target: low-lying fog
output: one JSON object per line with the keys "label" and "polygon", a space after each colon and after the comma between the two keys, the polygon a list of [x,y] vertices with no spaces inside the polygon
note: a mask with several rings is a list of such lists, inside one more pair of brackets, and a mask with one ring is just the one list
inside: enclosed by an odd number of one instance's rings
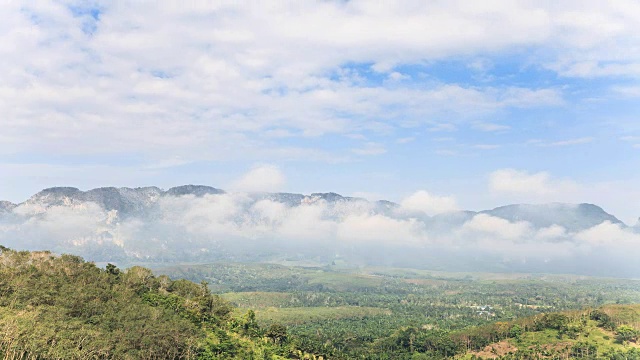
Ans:
{"label": "low-lying fog", "polygon": [[119,196],[117,204],[127,203],[128,209],[109,205],[110,198],[100,198],[96,202],[79,199],[74,195],[51,193],[36,195],[24,203],[0,211],[0,244],[17,249],[47,249],[78,254],[95,261],[199,262],[221,260],[244,261],[310,261],[326,264],[401,266],[462,271],[513,271],[552,272],[629,277],[640,277],[640,234],[596,206],[585,204],[516,205],[483,212],[466,212],[452,209],[430,217],[421,208],[421,202],[431,201],[426,193],[418,192],[399,204],[341,197],[335,194],[318,194],[307,196],[292,194],[258,194],[236,193],[174,195],[147,187],[145,194],[134,197],[123,193],[123,189],[112,190]]}

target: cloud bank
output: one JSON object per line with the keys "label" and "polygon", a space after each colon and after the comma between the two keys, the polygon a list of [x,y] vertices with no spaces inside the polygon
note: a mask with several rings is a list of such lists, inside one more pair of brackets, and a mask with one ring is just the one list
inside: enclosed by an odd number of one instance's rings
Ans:
{"label": "cloud bank", "polygon": [[244,175],[233,184],[233,188],[241,191],[250,192],[274,192],[282,189],[286,179],[283,173],[276,167],[272,165],[262,165],[260,166],[256,166]]}
{"label": "cloud bank", "polygon": [[[562,272],[619,276],[639,276],[640,268],[632,256],[640,251],[640,234],[622,224],[607,220],[571,230],[561,224],[539,225],[535,216],[544,216],[545,206],[535,209],[542,214],[527,215],[531,220],[511,220],[489,213],[459,212],[448,197],[440,198],[421,191],[410,196],[400,205],[345,198],[332,198],[330,194],[301,197],[295,203],[274,194],[233,193],[160,197],[143,212],[130,217],[113,210],[107,211],[95,203],[70,200],[52,206],[31,200],[0,216],[0,241],[3,245],[20,249],[46,249],[78,253],[98,261],[151,261],[170,262],[228,260],[274,261],[295,260],[327,263],[339,256],[354,264],[379,264],[455,270]],[[423,210],[445,211],[435,216],[428,216]]]}
{"label": "cloud bank", "polygon": [[[450,126],[482,120],[481,116],[506,109],[561,105],[565,101],[560,87],[530,88],[512,85],[468,85],[435,81],[415,81],[416,74],[404,73],[403,67],[468,56],[472,65],[482,63],[482,58],[517,49],[533,49],[527,63],[569,77],[595,77],[612,75],[633,78],[640,75],[637,27],[640,11],[634,2],[619,1],[604,7],[598,2],[563,3],[540,6],[524,1],[475,4],[452,2],[447,3],[339,1],[296,3],[255,3],[201,2],[178,6],[167,4],[92,2],[37,3],[13,1],[0,8],[0,93],[5,100],[0,107],[3,117],[2,152],[78,154],[138,154],[151,163],[166,163],[177,156],[182,161],[217,160],[231,148],[242,158],[259,158],[266,153],[276,154],[283,147],[257,135],[265,133],[282,137],[304,138],[356,132],[383,132],[407,126]],[[353,154],[364,155],[383,152],[383,147],[365,144]],[[294,146],[303,158],[307,146]],[[487,64],[473,68],[487,70]]]}
{"label": "cloud bank", "polygon": [[552,178],[550,174],[546,172],[530,173],[526,171],[511,169],[503,169],[492,172],[489,176],[489,189],[496,192],[519,194],[551,195],[556,195],[569,192],[575,192],[578,186],[576,183],[570,180],[556,179]]}
{"label": "cloud bank", "polygon": [[433,195],[424,190],[420,190],[402,200],[401,205],[404,210],[423,212],[428,215],[435,215],[435,214],[451,212],[459,209],[454,198],[449,196],[439,196]]}

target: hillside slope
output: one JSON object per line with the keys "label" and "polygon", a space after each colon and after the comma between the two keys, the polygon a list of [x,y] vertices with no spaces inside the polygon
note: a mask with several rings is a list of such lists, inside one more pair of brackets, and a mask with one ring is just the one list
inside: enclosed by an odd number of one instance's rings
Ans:
{"label": "hillside slope", "polygon": [[0,357],[11,359],[214,359],[285,358],[296,351],[286,341],[286,329],[260,329],[251,312],[238,318],[231,317],[232,306],[216,295],[211,295],[205,283],[198,285],[185,280],[173,281],[165,276],[155,277],[147,268],[135,267],[122,271],[110,264],[105,270],[72,255],[55,256],[48,252],[17,252],[0,246]]}

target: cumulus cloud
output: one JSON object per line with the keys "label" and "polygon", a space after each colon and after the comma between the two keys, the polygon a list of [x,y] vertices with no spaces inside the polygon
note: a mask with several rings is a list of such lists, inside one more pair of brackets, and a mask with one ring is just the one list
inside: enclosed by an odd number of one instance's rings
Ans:
{"label": "cumulus cloud", "polygon": [[539,229],[535,236],[536,239],[545,242],[554,241],[559,240],[566,239],[568,235],[566,230],[564,227],[557,225],[551,225],[551,226]]}
{"label": "cumulus cloud", "polygon": [[[278,152],[279,146],[267,140],[276,137],[299,138],[366,131],[386,131],[403,125],[435,127],[445,114],[454,127],[465,121],[476,123],[485,116],[509,108],[562,105],[562,89],[509,86],[466,86],[436,83],[417,87],[408,79],[393,82],[393,86],[365,81],[362,75],[373,69],[395,80],[403,77],[395,67],[463,56],[487,57],[499,52],[526,47],[542,48],[547,56],[528,61],[556,69],[563,74],[595,76],[605,67],[617,66],[615,73],[635,76],[640,55],[631,51],[639,41],[636,34],[637,8],[619,3],[606,7],[590,2],[581,2],[579,11],[570,5],[553,4],[540,7],[526,2],[496,3],[477,5],[450,3],[336,2],[231,4],[201,3],[178,7],[164,3],[151,7],[141,1],[123,4],[51,3],[12,2],[1,8],[0,69],[3,122],[1,153],[15,152],[81,154],[135,154],[156,164],[177,157],[181,163],[199,160],[215,160],[232,153],[244,159],[256,159],[266,152]],[[507,130],[509,125],[485,123],[476,126],[485,131]],[[581,66],[583,57],[591,59],[592,67]]]}
{"label": "cumulus cloud", "polygon": [[439,196],[431,194],[424,190],[420,190],[401,200],[401,208],[407,211],[418,212],[422,212],[428,215],[433,215],[458,210],[458,207],[454,198],[450,196]]}
{"label": "cumulus cloud", "polygon": [[[523,220],[512,220],[485,213],[451,212],[456,208],[452,198],[432,196],[424,190],[409,196],[397,210],[362,200],[328,201],[318,197],[280,201],[273,198],[240,193],[211,194],[198,197],[191,195],[159,197],[143,214],[125,216],[114,210],[108,212],[94,203],[68,203],[50,206],[43,203],[27,202],[0,217],[0,241],[3,245],[20,249],[50,249],[61,252],[79,253],[93,260],[106,261],[115,258],[159,259],[165,261],[206,261],[226,259],[241,259],[269,261],[287,258],[310,259],[327,262],[339,253],[375,264],[382,259],[407,265],[408,259],[416,259],[412,266],[437,266],[457,271],[482,258],[482,270],[557,271],[615,275],[640,274],[640,268],[634,268],[630,256],[640,250],[640,235],[631,229],[609,221],[572,231],[556,224],[542,226]],[[425,211],[445,210],[449,211],[433,218],[420,215]],[[601,263],[606,260],[607,266],[601,269],[591,266],[597,259]]]}
{"label": "cumulus cloud", "polygon": [[233,188],[241,191],[252,192],[272,192],[280,190],[286,182],[286,178],[282,172],[278,167],[271,165],[262,165],[255,167],[245,174],[233,184]]}
{"label": "cumulus cloud", "polygon": [[348,216],[339,224],[337,235],[338,239],[345,241],[355,241],[367,244],[378,243],[394,245],[417,244],[425,244],[428,240],[423,224],[415,219],[396,219],[381,215],[356,214]]}
{"label": "cumulus cloud", "polygon": [[584,244],[595,245],[613,246],[623,249],[627,248],[630,252],[633,249],[637,249],[640,245],[640,234],[639,234],[627,229],[623,229],[619,224],[614,224],[608,221],[602,223],[589,229],[583,231],[575,235],[577,239],[581,240]]}
{"label": "cumulus cloud", "polygon": [[[350,134],[375,133],[378,144],[405,143],[406,128],[419,127],[411,135],[431,130],[509,132],[518,130],[502,116],[506,110],[564,105],[565,99],[563,86],[526,86],[509,82],[448,83],[402,70],[459,59],[479,71],[489,71],[501,55],[526,52],[526,63],[535,68],[555,69],[560,75],[594,77],[607,72],[635,80],[639,63],[638,6],[625,1],[603,5],[593,1],[537,5],[524,1],[469,4],[456,2],[430,3],[390,1],[378,4],[362,1],[333,2],[233,4],[201,2],[178,7],[169,4],[68,2],[41,3],[13,1],[0,8],[0,110],[1,114],[0,154],[9,155],[13,165],[27,158],[51,163],[37,167],[42,174],[53,164],[49,154],[56,153],[58,164],[74,168],[87,163],[109,168],[99,176],[83,175],[82,184],[105,184],[132,185],[150,182],[159,170],[201,161],[240,160],[250,163],[288,159],[329,162],[349,161],[361,154],[379,154],[397,149],[381,145],[359,147],[352,143],[339,150],[313,138]],[[69,174],[37,182],[42,185],[70,183]],[[20,175],[8,175],[2,182],[14,189]],[[634,95],[638,89],[614,86],[619,92]],[[145,164],[122,164],[121,158]],[[442,149],[439,154],[453,155],[452,150]]]}
{"label": "cumulus cloud", "polygon": [[498,192],[520,194],[547,195],[565,192],[571,192],[576,190],[578,186],[576,183],[570,180],[558,179],[553,178],[549,173],[545,172],[531,173],[524,171],[513,169],[503,169],[492,172],[489,176],[489,187],[491,191]]}
{"label": "cumulus cloud", "polygon": [[510,240],[525,239],[530,234],[531,230],[530,224],[524,221],[512,223],[507,220],[485,214],[478,214],[471,220],[464,224],[461,229],[464,232],[478,233],[492,236],[498,239],[506,239]]}
{"label": "cumulus cloud", "polygon": [[104,237],[105,232],[113,229],[112,216],[95,203],[85,203],[83,204],[70,204],[53,206],[45,208],[37,205],[23,204],[13,209],[12,217],[0,219],[0,241],[7,245],[30,249],[48,249],[57,250],[74,247],[81,248],[85,246],[98,246],[114,241],[111,236]]}
{"label": "cumulus cloud", "polygon": [[289,210],[285,217],[281,219],[281,226],[277,229],[276,236],[280,236],[284,239],[298,241],[309,244],[310,240],[312,245],[315,242],[334,243],[337,226],[336,222],[327,217],[326,209],[323,203],[314,204],[295,208]]}

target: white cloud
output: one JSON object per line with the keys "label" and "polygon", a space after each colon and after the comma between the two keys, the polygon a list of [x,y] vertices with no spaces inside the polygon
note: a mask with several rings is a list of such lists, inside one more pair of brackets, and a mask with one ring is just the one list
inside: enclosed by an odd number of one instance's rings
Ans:
{"label": "white cloud", "polygon": [[623,228],[619,225],[606,221],[589,229],[583,231],[575,235],[575,238],[589,245],[600,246],[599,245],[621,247],[621,248],[628,247],[629,252],[633,248],[640,248],[640,235],[629,230]]}
{"label": "white cloud", "polygon": [[568,235],[565,228],[561,226],[557,225],[551,225],[551,226],[544,228],[538,230],[535,236],[536,240],[543,241],[552,241],[560,239],[565,239]]}
{"label": "white cloud", "polygon": [[378,155],[383,154],[387,152],[386,148],[381,144],[370,142],[366,144],[363,147],[359,148],[352,149],[352,153],[353,152],[358,155]]}
{"label": "white cloud", "polygon": [[438,155],[445,156],[454,156],[458,155],[458,152],[454,150],[444,149],[439,149],[434,152]]}
{"label": "white cloud", "polygon": [[489,185],[490,191],[519,194],[544,195],[551,195],[566,192],[574,192],[579,186],[571,180],[557,179],[552,178],[550,174],[546,172],[530,173],[526,171],[521,171],[513,169],[503,169],[492,172],[489,176]]}
{"label": "white cloud", "polygon": [[[114,212],[108,213],[94,203],[57,205],[45,209],[23,205],[0,218],[0,242],[11,247],[35,249],[51,248],[55,250],[79,252],[87,251],[94,256],[108,256],[118,249],[126,254],[139,257],[172,255],[187,260],[202,249],[207,249],[218,258],[244,252],[248,249],[257,256],[275,251],[279,254],[298,254],[301,250],[318,257],[351,249],[366,249],[366,254],[383,257],[390,261],[402,261],[404,254],[417,254],[435,251],[452,261],[471,255],[477,260],[487,255],[487,265],[498,257],[506,264],[513,262],[541,261],[570,262],[580,271],[591,268],[590,261],[604,257],[612,263],[621,259],[631,259],[640,249],[640,234],[608,221],[573,234],[558,224],[539,228],[526,221],[512,221],[482,213],[466,218],[466,214],[443,215],[437,220],[416,215],[415,211],[437,212],[456,208],[452,198],[432,196],[422,190],[404,200],[400,211],[375,212],[375,204],[360,201],[331,203],[321,200],[306,202],[295,207],[267,199],[253,199],[243,192],[201,196],[160,197],[150,210],[149,216],[118,217]],[[103,246],[109,247],[109,251],[101,251]]]}
{"label": "white cloud", "polygon": [[488,132],[492,132],[505,131],[510,129],[510,126],[492,123],[480,122],[481,123],[477,123],[473,124],[473,128],[482,131]]}
{"label": "white cloud", "polygon": [[640,97],[640,86],[615,86],[611,89],[615,92],[625,97],[632,98],[636,98]]}
{"label": "white cloud", "polygon": [[433,195],[424,190],[420,190],[403,199],[401,202],[401,206],[403,210],[413,212],[422,212],[429,215],[433,215],[458,210],[458,207],[454,198],[449,196],[441,196]]}
{"label": "white cloud", "polygon": [[[15,155],[38,159],[51,155],[73,157],[69,162],[101,161],[97,155],[116,154],[103,166],[32,165],[28,177],[22,167],[0,165],[14,180],[0,179],[3,189],[16,188],[25,182],[34,183],[28,190],[69,182],[69,173],[83,173],[80,186],[154,184],[158,169],[183,165],[200,160],[243,160],[251,163],[284,160],[335,162],[351,161],[358,156],[340,154],[336,149],[318,149],[311,137],[368,132],[397,137],[399,128],[416,127],[438,131],[455,131],[469,128],[492,133],[515,129],[500,116],[509,109],[564,105],[563,87],[482,84],[468,85],[441,83],[428,77],[414,82],[397,65],[423,65],[451,59],[474,59],[471,68],[485,72],[501,54],[526,53],[526,67],[545,67],[566,76],[637,78],[640,61],[639,5],[632,1],[537,4],[516,1],[484,3],[452,2],[337,2],[224,4],[200,2],[183,6],[139,2],[102,4],[99,21],[70,12],[68,3],[11,1],[0,7],[0,132],[0,155]],[[520,193],[531,183],[534,195],[558,195],[576,184],[544,174],[520,173],[496,180],[495,192]],[[279,189],[283,182],[275,174],[262,183],[251,180],[240,187]],[[354,154],[379,154],[387,150],[376,144],[354,149]],[[540,143],[555,146],[588,143],[591,137]],[[616,92],[634,97],[638,90],[634,86],[612,87]],[[380,73],[383,84],[363,78],[371,69]],[[124,159],[136,159],[147,164],[115,165]],[[457,155],[450,147],[436,151],[441,155]],[[300,143],[285,146],[277,142],[282,138]],[[614,188],[603,186],[602,195]]]}
{"label": "white cloud", "polygon": [[406,144],[415,141],[415,137],[402,137],[404,138],[400,138],[396,139],[396,143],[401,144]]}
{"label": "white cloud", "polygon": [[232,188],[237,190],[249,192],[272,192],[280,190],[286,181],[283,173],[278,167],[270,165],[262,165],[253,168],[234,183]]}
{"label": "white cloud", "polygon": [[530,234],[531,230],[530,224],[526,222],[520,222],[512,223],[507,220],[485,214],[478,214],[469,221],[464,224],[461,229],[464,232],[469,233],[469,232],[473,233],[477,232],[486,234],[495,235],[502,239],[515,240],[524,239]]}
{"label": "white cloud", "polygon": [[179,7],[166,4],[150,7],[147,3],[101,4],[99,19],[73,13],[65,3],[12,3],[0,9],[1,28],[0,49],[0,86],[3,138],[0,153],[47,153],[54,150],[60,154],[134,154],[155,163],[174,156],[182,161],[217,160],[231,152],[242,159],[259,157],[265,149],[278,150],[265,139],[312,136],[368,130],[380,131],[402,125],[436,125],[441,114],[447,114],[449,129],[470,119],[509,107],[551,106],[562,102],[562,92],[556,89],[533,89],[514,87],[467,87],[435,83],[427,87],[402,86],[403,80],[391,87],[368,85],[342,65],[346,63],[371,64],[392,79],[405,79],[393,66],[474,53],[490,53],[522,46],[538,46],[554,39],[556,9],[542,9],[525,3],[470,5],[390,3],[348,2],[243,5],[208,3]]}
{"label": "white cloud", "polygon": [[541,142],[543,141],[536,142],[537,147],[538,146],[547,147],[556,147],[576,145],[585,144],[592,142],[594,139],[593,137],[580,137],[582,138],[577,138],[557,141],[553,142]]}
{"label": "white cloud", "polygon": [[392,244],[421,244],[427,241],[427,236],[424,230],[424,224],[421,223],[414,219],[403,220],[395,219],[381,215],[374,215],[361,214],[348,216],[339,225],[337,231],[337,238],[344,241],[354,242],[375,243],[373,242]]}
{"label": "white cloud", "polygon": [[492,201],[498,205],[518,203],[567,203],[572,204],[587,203],[596,204],[629,225],[635,223],[640,212],[640,205],[636,202],[627,200],[640,197],[640,191],[637,186],[638,179],[634,178],[609,181],[588,181],[584,179],[575,179],[557,176],[545,171],[535,172],[513,169],[500,169],[489,174],[485,201]]}
{"label": "white cloud", "polygon": [[623,136],[619,138],[621,139],[620,140],[627,142],[632,143],[631,146],[636,149],[640,148],[640,136]]}
{"label": "white cloud", "polygon": [[401,81],[407,79],[411,78],[410,77],[406,75],[396,71],[392,72],[388,75],[389,80],[394,81]]}
{"label": "white cloud", "polygon": [[493,144],[477,144],[472,146],[473,148],[481,150],[490,150],[497,149],[501,147],[501,145]]}
{"label": "white cloud", "polygon": [[312,241],[330,243],[335,241],[338,224],[327,217],[326,210],[324,204],[313,204],[315,205],[302,206],[291,209],[282,220],[282,225],[274,230],[276,234],[283,239],[298,241]]}

